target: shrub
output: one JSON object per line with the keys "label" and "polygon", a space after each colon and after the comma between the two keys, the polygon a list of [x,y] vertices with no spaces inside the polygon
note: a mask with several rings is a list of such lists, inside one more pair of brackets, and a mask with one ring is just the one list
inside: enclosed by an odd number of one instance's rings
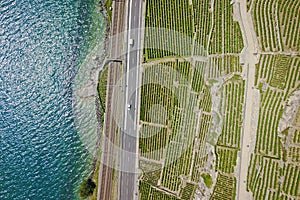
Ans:
{"label": "shrub", "polygon": [[93,180],[89,178],[89,179],[83,181],[81,184],[78,192],[81,198],[85,199],[93,194],[94,188],[95,190],[96,185]]}
{"label": "shrub", "polygon": [[209,189],[211,187],[212,183],[212,177],[208,174],[202,174],[201,176],[203,179],[205,184]]}

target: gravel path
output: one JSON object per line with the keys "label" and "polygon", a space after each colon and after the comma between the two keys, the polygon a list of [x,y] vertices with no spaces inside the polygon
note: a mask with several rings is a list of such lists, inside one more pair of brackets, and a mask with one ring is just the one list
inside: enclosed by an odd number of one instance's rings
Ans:
{"label": "gravel path", "polygon": [[247,173],[250,159],[250,144],[254,144],[251,140],[256,135],[252,131],[252,126],[251,122],[252,120],[253,102],[256,101],[254,94],[255,90],[254,88],[255,80],[255,65],[258,61],[258,58],[253,54],[259,50],[257,49],[258,45],[253,24],[250,13],[247,13],[247,0],[236,0],[235,7],[236,11],[235,13],[239,23],[242,30],[243,39],[245,47],[241,53],[241,62],[245,64],[243,73],[246,80],[245,96],[244,117],[244,121],[241,140],[241,153],[239,159],[239,177],[237,177],[237,199],[241,199],[245,200],[252,199],[251,193],[247,192],[247,183],[246,185],[247,177]]}

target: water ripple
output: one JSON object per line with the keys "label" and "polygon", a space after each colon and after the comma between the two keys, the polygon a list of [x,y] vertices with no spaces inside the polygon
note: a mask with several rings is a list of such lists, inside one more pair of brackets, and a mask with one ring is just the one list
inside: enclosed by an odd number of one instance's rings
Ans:
{"label": "water ripple", "polygon": [[87,172],[91,157],[77,134],[72,104],[73,93],[72,86],[81,54],[78,48],[84,44],[84,38],[82,33],[87,32],[89,23],[82,16],[79,5],[90,3],[86,1],[79,2],[74,0],[61,1],[53,0],[48,1],[34,0],[23,0],[17,1],[12,0],[8,1],[0,1],[0,142],[0,200],[23,199],[48,199],[75,199],[78,184]]}

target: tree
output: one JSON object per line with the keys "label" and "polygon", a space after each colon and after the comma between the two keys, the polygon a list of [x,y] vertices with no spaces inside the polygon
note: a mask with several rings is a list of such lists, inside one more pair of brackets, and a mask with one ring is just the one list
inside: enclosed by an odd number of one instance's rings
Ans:
{"label": "tree", "polygon": [[93,180],[89,178],[89,179],[83,181],[81,184],[78,192],[81,198],[85,199],[93,194],[94,188],[95,190],[96,185],[93,181]]}

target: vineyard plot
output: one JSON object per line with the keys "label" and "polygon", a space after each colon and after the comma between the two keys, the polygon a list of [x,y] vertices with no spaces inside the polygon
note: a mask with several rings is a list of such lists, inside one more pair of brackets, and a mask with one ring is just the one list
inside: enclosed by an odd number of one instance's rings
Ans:
{"label": "vineyard plot", "polygon": [[300,2],[292,0],[267,0],[269,1],[261,0],[253,0],[251,13],[254,21],[255,28],[262,51],[271,52],[285,51],[287,52],[300,51],[300,40],[299,36],[300,24],[300,15],[299,17]]}
{"label": "vineyard plot", "polygon": [[[300,75],[299,71],[300,65],[300,56],[276,55],[262,55],[259,62],[256,67],[256,79],[255,81],[256,87],[260,92],[260,100],[259,116],[256,135],[256,141],[254,151],[251,156],[250,165],[248,171],[248,189],[252,192],[255,199],[296,199],[300,197],[299,188],[299,158],[300,146],[298,140],[300,127],[294,122],[297,121],[298,104],[293,111],[289,111],[289,106],[290,98],[298,92],[300,84]],[[286,116],[295,116],[288,118]],[[295,115],[291,115],[294,111]]]}
{"label": "vineyard plot", "polygon": [[[140,136],[139,146],[141,159],[145,159],[154,163],[161,163],[162,166],[161,173],[154,173],[159,175],[158,181],[154,185],[164,191],[169,191],[170,197],[175,194],[179,197],[189,199],[193,194],[189,198],[186,191],[190,187],[194,189],[190,189],[195,192],[197,184],[189,175],[195,173],[192,167],[199,163],[191,161],[195,156],[194,152],[195,146],[195,137],[198,137],[197,148],[206,154],[205,149],[206,137],[209,132],[211,117],[209,113],[211,105],[209,87],[205,84],[203,75],[206,63],[199,63],[194,65],[186,61],[177,61],[163,63],[156,65],[145,65],[143,72],[143,85],[141,89],[141,114],[140,121],[141,127],[139,132]],[[149,198],[157,194],[157,190],[151,190],[147,189]],[[148,180],[145,175],[141,182],[144,183]]]}

